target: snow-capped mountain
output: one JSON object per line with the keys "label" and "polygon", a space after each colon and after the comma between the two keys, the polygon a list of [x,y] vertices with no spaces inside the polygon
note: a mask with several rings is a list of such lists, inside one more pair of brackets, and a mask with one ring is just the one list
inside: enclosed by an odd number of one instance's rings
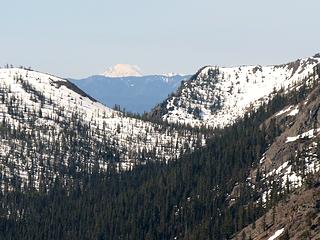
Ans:
{"label": "snow-capped mountain", "polygon": [[116,64],[103,73],[102,75],[106,77],[119,77],[138,76],[143,76],[139,67],[135,65],[125,64]]}
{"label": "snow-capped mountain", "polygon": [[84,91],[100,101],[110,107],[114,107],[115,105],[119,105],[128,111],[141,114],[150,111],[155,105],[164,100],[172,93],[177,90],[183,80],[188,80],[191,76],[172,74],[168,75],[152,75],[136,77],[132,76],[128,77],[107,77],[99,75],[93,76],[84,79],[74,80],[70,80]]}
{"label": "snow-capped mountain", "polygon": [[287,64],[271,66],[258,66],[222,67],[207,66],[201,69],[188,81],[182,83],[177,92],[155,108],[151,114],[154,117],[161,118],[170,122],[177,122],[194,126],[223,127],[232,123],[238,118],[243,116],[246,111],[252,107],[256,107],[269,100],[269,95],[283,88],[286,89],[294,84],[302,81],[311,74],[313,74],[314,67],[320,62],[320,56],[318,54],[313,57],[298,60]]}
{"label": "snow-capped mountain", "polygon": [[128,168],[136,164],[151,160],[167,160],[176,158],[185,150],[189,148],[193,149],[198,143],[203,144],[202,139],[193,134],[141,120],[128,117],[103,105],[82,91],[69,81],[50,75],[34,71],[17,68],[0,69],[0,132],[1,136],[0,145],[0,167],[2,175],[10,178],[19,177],[22,182],[27,182],[30,171],[37,174],[38,178],[44,177],[53,179],[57,176],[72,171],[76,172],[84,170],[91,171],[94,167],[105,170],[110,163],[116,163],[119,168]]}

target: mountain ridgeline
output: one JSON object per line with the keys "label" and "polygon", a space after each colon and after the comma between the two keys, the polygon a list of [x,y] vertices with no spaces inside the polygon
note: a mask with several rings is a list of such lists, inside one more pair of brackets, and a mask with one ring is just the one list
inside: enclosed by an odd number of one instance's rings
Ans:
{"label": "mountain ridgeline", "polygon": [[100,75],[96,75],[84,79],[74,80],[70,80],[80,88],[108,106],[113,107],[117,105],[129,112],[143,114],[144,112],[148,112],[157,104],[165,99],[169,95],[177,90],[183,80],[187,80],[190,76],[183,76],[177,75],[169,76],[161,75],[139,76],[112,77]]}
{"label": "mountain ridgeline", "polygon": [[213,128],[218,127],[224,127],[235,122],[238,118],[243,116],[250,108],[256,108],[262,103],[268,101],[271,93],[279,91],[282,88],[288,88],[293,85],[304,81],[314,72],[314,68],[320,61],[319,54],[312,57],[302,59],[286,64],[271,66],[262,66],[258,65],[254,66],[226,67],[207,66],[202,68],[188,81],[183,82],[177,92],[155,107],[150,114],[153,118],[165,120],[169,122],[188,124],[192,126],[204,126]]}
{"label": "mountain ridgeline", "polygon": [[319,55],[279,66],[245,66],[237,68],[204,67],[188,81],[183,82],[177,92],[159,105],[145,118],[132,118],[124,113],[107,108],[66,81],[49,75],[22,69],[0,69],[1,145],[1,165],[0,220],[0,238],[5,239],[210,239],[268,239],[276,236],[282,239],[315,239],[320,233],[320,174],[320,126],[320,72]]}

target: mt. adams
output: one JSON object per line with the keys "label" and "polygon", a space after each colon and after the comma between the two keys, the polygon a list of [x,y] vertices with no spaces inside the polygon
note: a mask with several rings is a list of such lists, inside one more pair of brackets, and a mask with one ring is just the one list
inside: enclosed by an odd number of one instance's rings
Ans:
{"label": "mt. adams", "polygon": [[103,74],[103,76],[108,77],[131,77],[133,76],[138,77],[142,76],[142,74],[138,66],[127,64],[117,64],[112,67],[111,67],[106,71]]}
{"label": "mt. adams", "polygon": [[238,118],[243,116],[246,111],[252,107],[257,107],[262,102],[268,101],[270,94],[283,88],[286,89],[295,84],[301,83],[306,78],[314,73],[314,67],[320,62],[320,55],[318,54],[313,57],[299,60],[287,64],[271,66],[251,66],[229,67],[220,67],[208,66],[201,69],[188,81],[183,83],[175,94],[153,109],[151,115],[156,118],[161,118],[170,122],[189,124],[193,126],[223,127],[232,123]]}

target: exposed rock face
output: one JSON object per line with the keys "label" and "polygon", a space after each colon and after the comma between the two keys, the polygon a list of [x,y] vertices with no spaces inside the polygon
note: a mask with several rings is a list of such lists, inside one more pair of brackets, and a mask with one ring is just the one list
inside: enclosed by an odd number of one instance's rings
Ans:
{"label": "exposed rock face", "polygon": [[[319,150],[320,132],[319,133],[320,119],[320,87],[317,87],[306,99],[295,105],[288,106],[266,121],[261,127],[269,128],[271,131],[275,131],[278,136],[265,153],[257,168],[253,169],[250,175],[250,180],[251,184],[255,184],[255,180],[258,172],[263,175],[263,181],[268,181],[274,178],[281,182],[282,187],[288,186],[292,189],[302,186],[305,178],[308,174],[317,173],[320,169],[320,163],[317,154]],[[263,195],[267,195],[266,191]]]}
{"label": "exposed rock face", "polygon": [[282,230],[281,233],[277,239],[288,239],[293,240],[310,239],[314,240],[319,239],[320,229],[320,187],[314,187],[314,188],[296,193],[288,199],[281,202],[275,207],[269,211],[262,217],[256,221],[255,226],[252,224],[248,226],[234,236],[233,240],[243,240],[247,239],[262,240],[267,240],[274,236],[277,231]]}

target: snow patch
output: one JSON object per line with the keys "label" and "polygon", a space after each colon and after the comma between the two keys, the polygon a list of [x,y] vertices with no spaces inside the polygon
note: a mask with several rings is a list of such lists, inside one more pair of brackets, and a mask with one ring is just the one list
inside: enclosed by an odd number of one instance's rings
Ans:
{"label": "snow patch", "polygon": [[299,109],[297,105],[295,108],[288,113],[288,116],[294,116],[298,114],[299,113]]}
{"label": "snow patch", "polygon": [[320,128],[316,129],[312,129],[299,135],[291,137],[287,137],[286,143],[287,143],[293,142],[299,139],[308,138],[310,139],[311,138],[315,137],[317,132],[319,132]]}
{"label": "snow patch", "polygon": [[284,231],[284,228],[283,228],[279,230],[277,230],[274,234],[274,235],[267,239],[270,240],[274,240],[280,236]]}
{"label": "snow patch", "polygon": [[286,113],[287,113],[287,116],[294,116],[298,114],[299,112],[299,108],[300,107],[296,106],[295,107],[291,105],[291,106],[288,107],[278,112],[275,116],[277,116],[277,117]]}

